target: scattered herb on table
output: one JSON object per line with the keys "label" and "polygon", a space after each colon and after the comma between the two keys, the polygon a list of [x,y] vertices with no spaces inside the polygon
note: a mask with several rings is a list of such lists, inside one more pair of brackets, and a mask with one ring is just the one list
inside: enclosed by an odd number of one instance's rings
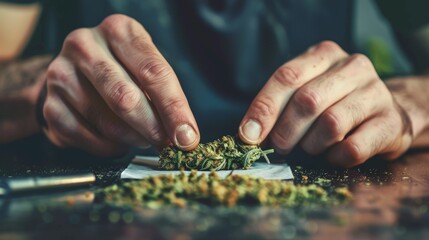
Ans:
{"label": "scattered herb on table", "polygon": [[329,185],[332,181],[332,180],[324,178],[317,178],[317,180],[315,182],[316,184],[324,186],[325,185]]}
{"label": "scattered herb on table", "polygon": [[183,151],[173,146],[169,146],[163,149],[160,154],[159,167],[166,170],[178,170],[182,169],[189,170],[223,170],[246,169],[250,168],[253,163],[261,157],[264,157],[269,164],[269,160],[266,155],[275,151],[273,149],[263,150],[257,145],[248,145],[243,143],[237,138],[228,135],[221,137],[223,138],[204,144],[199,144],[193,151]]}
{"label": "scattered herb on table", "polygon": [[198,175],[195,170],[188,174],[182,173],[176,176],[170,175],[153,176],[139,180],[124,181],[120,183],[105,188],[100,191],[99,199],[103,202],[117,206],[134,208],[138,206],[142,207],[157,208],[168,206],[186,207],[187,206],[197,206],[201,204],[212,206],[224,206],[233,207],[237,205],[256,205],[286,207],[308,206],[315,205],[335,205],[351,199],[352,195],[347,188],[337,188],[327,189],[314,184],[306,185],[296,185],[292,182],[276,180],[267,180],[250,176],[232,175],[222,179],[213,170],[208,176],[205,173]]}

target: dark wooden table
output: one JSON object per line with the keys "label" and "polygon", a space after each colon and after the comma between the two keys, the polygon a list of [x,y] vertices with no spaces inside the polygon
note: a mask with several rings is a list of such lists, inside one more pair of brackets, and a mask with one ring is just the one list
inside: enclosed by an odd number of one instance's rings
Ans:
{"label": "dark wooden table", "polygon": [[216,207],[205,207],[198,209],[183,209],[167,208],[159,210],[141,209],[131,211],[98,204],[94,192],[102,185],[118,181],[120,172],[126,167],[129,158],[110,160],[94,159],[80,152],[59,150],[50,145],[42,136],[37,136],[12,144],[0,146],[0,175],[4,177],[10,176],[47,174],[88,170],[95,172],[98,178],[97,184],[91,188],[71,190],[53,193],[35,194],[8,199],[0,199],[0,239],[158,239],[241,239],[305,239],[309,238],[324,239],[429,239],[429,151],[416,151],[406,154],[403,158],[389,163],[374,159],[362,166],[347,170],[334,169],[322,164],[308,164],[321,159],[304,160],[296,159],[293,163],[296,183],[311,182],[321,178],[332,179],[331,184],[349,187],[354,195],[353,201],[345,205],[326,207],[308,207],[285,209],[276,209],[264,207],[239,207],[231,209]]}

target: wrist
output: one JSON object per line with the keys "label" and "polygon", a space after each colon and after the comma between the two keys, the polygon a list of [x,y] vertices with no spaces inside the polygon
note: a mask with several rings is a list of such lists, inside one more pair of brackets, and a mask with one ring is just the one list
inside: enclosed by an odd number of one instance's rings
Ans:
{"label": "wrist", "polygon": [[385,82],[391,93],[400,111],[401,116],[406,120],[404,124],[409,124],[412,131],[412,135],[413,141],[429,129],[429,106],[428,108],[429,96],[426,95],[429,90],[429,76],[421,76],[417,77],[397,78]]}
{"label": "wrist", "polygon": [[24,137],[29,136],[41,131],[41,125],[38,123],[36,115],[36,109],[39,94],[45,81],[41,81],[26,88],[19,92],[9,96],[7,98],[1,99],[0,104],[5,106],[5,112],[6,116],[0,119],[0,132],[2,132],[2,136],[0,138],[0,143],[8,143]]}
{"label": "wrist", "polygon": [[[0,143],[7,143],[36,133],[41,130],[41,128],[37,121],[35,112],[37,103],[41,90],[45,83],[45,71],[49,62],[45,59],[43,62],[43,67],[38,65],[38,68],[34,67],[35,64],[30,62],[29,63],[23,62],[11,63],[5,67],[0,69],[0,109],[1,107],[0,118]],[[31,69],[33,69],[32,73],[34,74],[32,78],[29,74]]]}

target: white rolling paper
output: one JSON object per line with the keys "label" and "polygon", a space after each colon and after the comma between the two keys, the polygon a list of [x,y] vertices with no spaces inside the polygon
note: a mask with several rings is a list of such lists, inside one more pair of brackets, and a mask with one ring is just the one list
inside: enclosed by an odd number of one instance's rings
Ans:
{"label": "white rolling paper", "polygon": [[[161,175],[166,174],[173,174],[175,175],[180,173],[180,171],[173,171],[161,170],[157,169],[158,157],[136,156],[131,162],[127,168],[122,172],[121,177],[123,179],[141,179],[145,177]],[[269,164],[265,162],[259,161],[255,162],[251,168],[247,170],[234,170],[233,173],[240,175],[250,175],[256,177],[261,177],[265,179],[276,180],[286,180],[293,179],[293,175],[291,170],[289,166],[285,163],[279,164]],[[224,177],[231,173],[231,170],[223,170],[217,172],[219,176]],[[207,175],[211,171],[199,171],[199,174],[206,173]],[[184,171],[188,173],[190,171]]]}

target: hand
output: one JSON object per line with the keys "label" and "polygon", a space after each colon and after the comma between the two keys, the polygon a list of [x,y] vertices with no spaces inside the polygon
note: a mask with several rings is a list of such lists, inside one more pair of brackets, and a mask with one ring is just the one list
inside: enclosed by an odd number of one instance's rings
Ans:
{"label": "hand", "polygon": [[308,154],[317,154],[326,153],[327,159],[334,164],[345,167],[351,167],[362,163],[376,154],[382,154],[389,159],[396,158],[409,148],[412,141],[412,129],[408,116],[395,101],[386,86],[380,79],[369,59],[361,54],[349,55],[336,44],[327,40],[311,48],[303,54],[281,66],[271,77],[256,97],[250,106],[240,125],[239,135],[243,141],[253,144],[259,143],[268,137],[278,152],[286,154],[298,143]]}
{"label": "hand", "polygon": [[196,122],[175,73],[157,49],[146,31],[138,22],[124,15],[111,15],[95,28],[78,29],[69,34],[65,40],[60,54],[50,65],[46,73],[47,83],[47,96],[43,108],[43,114],[47,124],[45,132],[49,139],[58,146],[80,148],[99,156],[109,156],[121,154],[131,145],[145,147],[151,145],[161,147],[172,142],[184,150],[192,149],[198,144],[200,136]]}

